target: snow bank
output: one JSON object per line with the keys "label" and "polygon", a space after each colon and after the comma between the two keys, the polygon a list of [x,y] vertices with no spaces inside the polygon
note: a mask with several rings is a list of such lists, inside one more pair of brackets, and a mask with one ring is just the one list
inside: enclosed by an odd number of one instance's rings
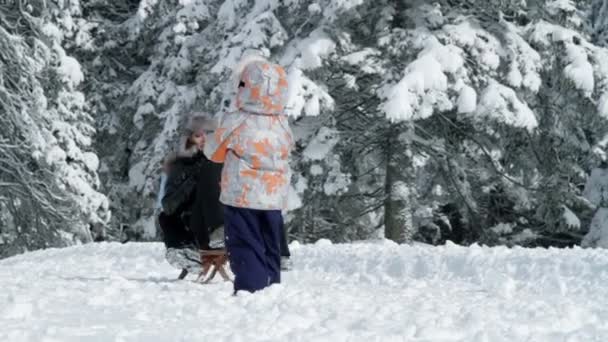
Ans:
{"label": "snow bank", "polygon": [[587,249],[545,250],[445,246],[435,248],[423,246],[401,246],[388,242],[335,245],[326,240],[313,245],[291,244],[295,270],[284,274],[283,282],[255,295],[243,294],[232,297],[230,284],[220,283],[203,286],[187,281],[175,281],[176,272],[163,260],[163,247],[159,244],[97,244],[34,252],[0,261],[0,340],[6,341],[347,341],[602,341],[608,334],[608,328],[604,323],[608,317],[608,251]]}

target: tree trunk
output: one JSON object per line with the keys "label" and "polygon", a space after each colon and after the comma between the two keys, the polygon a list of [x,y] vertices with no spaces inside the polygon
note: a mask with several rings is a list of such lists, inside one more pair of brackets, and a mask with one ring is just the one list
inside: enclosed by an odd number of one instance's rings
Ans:
{"label": "tree trunk", "polygon": [[412,160],[410,134],[412,132],[410,128],[400,129],[401,126],[389,128],[386,150],[386,167],[385,190],[384,218],[385,230],[385,237],[398,243],[411,242],[416,232],[416,228],[414,225],[413,215],[415,208],[415,175]]}

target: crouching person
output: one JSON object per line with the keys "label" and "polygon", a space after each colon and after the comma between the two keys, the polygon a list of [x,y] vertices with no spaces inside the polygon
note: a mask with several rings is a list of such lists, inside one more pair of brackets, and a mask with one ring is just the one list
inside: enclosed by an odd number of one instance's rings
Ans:
{"label": "crouching person", "polygon": [[166,250],[166,260],[173,266],[182,270],[182,274],[180,275],[180,279],[186,276],[189,271],[194,271],[197,267],[196,263],[188,262],[188,251],[194,248],[194,236],[190,230],[186,227],[183,216],[189,203],[182,204],[178,209],[168,212],[163,209],[162,200],[166,193],[166,186],[172,164],[176,157],[173,152],[164,158],[162,165],[161,182],[157,202],[156,210],[158,210],[157,221],[161,229]]}
{"label": "crouching person", "polygon": [[283,231],[283,219],[281,211],[287,205],[287,194],[290,178],[288,161],[293,142],[293,138],[284,109],[288,88],[285,72],[283,68],[260,59],[241,63],[242,71],[238,73],[238,88],[236,98],[237,111],[224,114],[214,135],[209,137],[205,147],[205,153],[213,162],[224,163],[220,201],[224,204],[225,238],[231,269],[235,276],[234,283],[235,293],[240,290],[254,292],[275,283],[280,283],[281,243],[281,235]]}
{"label": "crouching person", "polygon": [[223,207],[219,201],[221,172],[222,166],[211,162],[205,157],[202,151],[205,144],[205,133],[214,131],[214,121],[204,116],[200,115],[191,117],[187,127],[185,136],[181,141],[177,153],[166,162],[168,174],[161,203],[162,209],[159,220],[167,249],[166,256],[168,262],[174,267],[191,272],[200,272],[203,268],[200,256],[200,250],[224,248],[223,217]]}

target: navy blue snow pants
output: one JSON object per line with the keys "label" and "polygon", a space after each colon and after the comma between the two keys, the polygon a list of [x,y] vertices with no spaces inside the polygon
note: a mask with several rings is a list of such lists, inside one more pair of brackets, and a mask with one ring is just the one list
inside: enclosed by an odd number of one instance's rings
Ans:
{"label": "navy blue snow pants", "polygon": [[254,292],[275,283],[280,283],[280,241],[283,228],[283,218],[280,210],[259,210],[233,207],[225,205],[224,208],[225,216],[224,220],[225,228],[226,249],[229,254],[230,266],[235,276],[234,283],[235,293],[240,290]]}

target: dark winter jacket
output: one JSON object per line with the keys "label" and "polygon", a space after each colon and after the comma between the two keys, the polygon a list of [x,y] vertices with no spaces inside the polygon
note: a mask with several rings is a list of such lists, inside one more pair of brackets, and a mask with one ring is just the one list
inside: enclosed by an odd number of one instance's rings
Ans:
{"label": "dark winter jacket", "polygon": [[196,235],[200,249],[208,249],[209,233],[223,224],[223,207],[219,200],[222,165],[210,162],[202,153],[198,152],[192,155],[179,155],[171,162],[171,169],[166,183],[165,194],[162,200],[163,211],[168,215],[181,215],[185,217],[189,228]]}

